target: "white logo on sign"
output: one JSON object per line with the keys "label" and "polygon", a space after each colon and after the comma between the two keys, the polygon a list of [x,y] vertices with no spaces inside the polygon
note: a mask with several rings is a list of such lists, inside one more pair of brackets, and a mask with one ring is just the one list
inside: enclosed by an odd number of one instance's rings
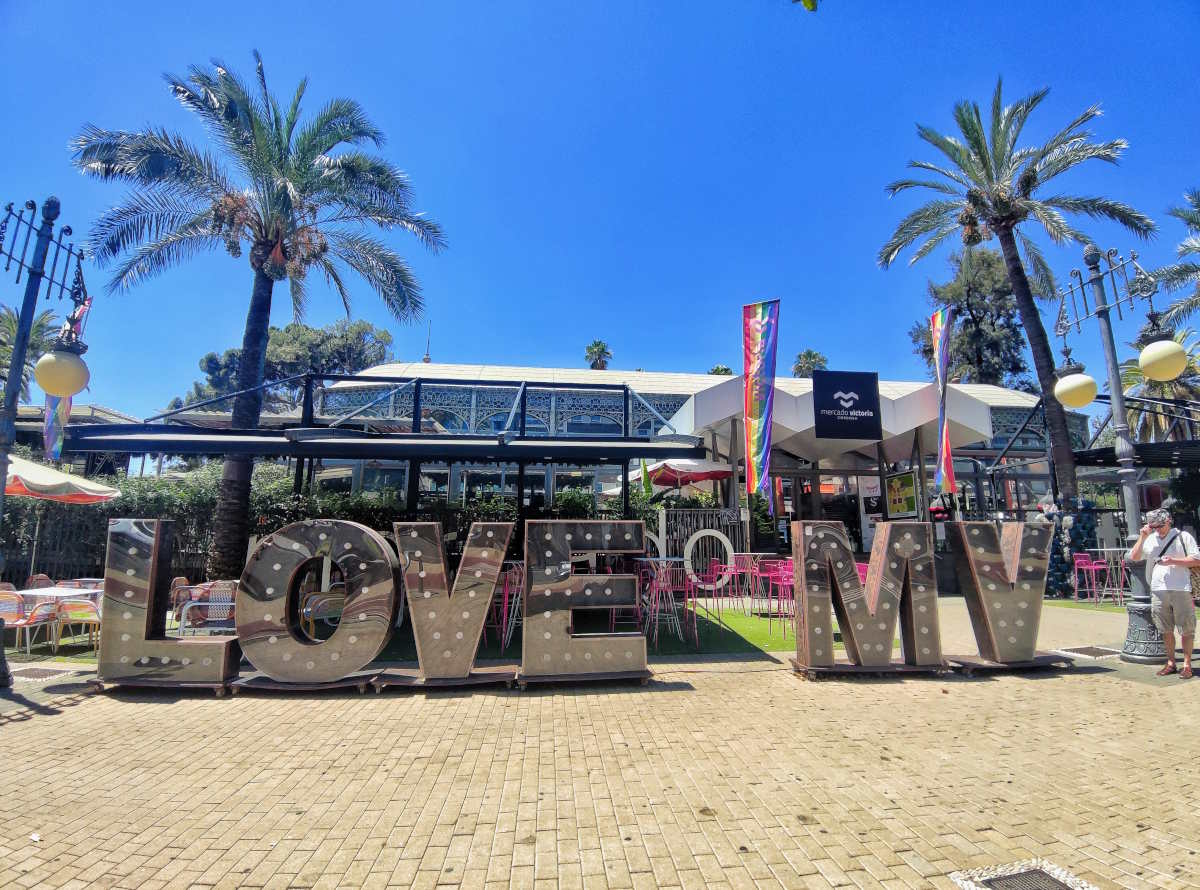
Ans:
{"label": "white logo on sign", "polygon": [[852,407],[855,404],[859,397],[857,393],[853,392],[846,393],[846,392],[839,391],[833,394],[833,398],[837,400],[842,407],[847,409]]}

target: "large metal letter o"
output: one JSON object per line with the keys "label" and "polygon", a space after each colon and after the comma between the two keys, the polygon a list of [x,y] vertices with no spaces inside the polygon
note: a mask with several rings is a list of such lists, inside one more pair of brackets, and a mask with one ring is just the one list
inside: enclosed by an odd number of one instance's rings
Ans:
{"label": "large metal letter o", "polygon": [[[378,656],[390,638],[395,616],[398,562],[391,547],[380,534],[365,526],[342,520],[309,520],[287,526],[262,540],[249,559],[238,588],[235,610],[237,633],[244,653],[256,668],[276,681],[303,683],[332,682],[361,670]],[[298,597],[290,595],[303,565],[313,558],[327,557],[338,566],[346,583],[345,599],[340,624],[329,639],[318,642],[305,637],[299,630]]]}

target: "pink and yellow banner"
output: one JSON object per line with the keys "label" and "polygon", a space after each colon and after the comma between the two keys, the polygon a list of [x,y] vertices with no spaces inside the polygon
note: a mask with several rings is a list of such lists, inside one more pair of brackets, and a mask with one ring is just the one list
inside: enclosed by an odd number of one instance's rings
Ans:
{"label": "pink and yellow banner", "polygon": [[934,480],[934,489],[941,493],[955,494],[956,487],[948,425],[945,411],[946,395],[946,388],[948,380],[950,335],[952,326],[952,312],[948,307],[933,313],[930,320],[934,368],[939,391],[938,450],[938,456]]}
{"label": "pink and yellow banner", "polygon": [[779,300],[771,300],[746,305],[743,309],[745,469],[748,496],[758,492],[772,501],[769,485],[769,468],[773,406],[773,386],[775,376],[779,310]]}

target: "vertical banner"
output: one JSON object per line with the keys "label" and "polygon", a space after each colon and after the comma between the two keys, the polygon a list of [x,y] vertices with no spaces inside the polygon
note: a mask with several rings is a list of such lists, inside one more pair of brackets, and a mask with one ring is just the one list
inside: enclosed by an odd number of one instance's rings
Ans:
{"label": "vertical banner", "polygon": [[69,418],[72,405],[72,398],[46,395],[43,436],[44,449],[46,457],[56,461],[60,459],[64,438],[64,430]]}
{"label": "vertical banner", "polygon": [[930,320],[934,367],[939,393],[938,446],[938,455],[934,483],[934,487],[936,491],[953,495],[956,490],[952,453],[945,409],[949,363],[949,348],[952,323],[952,312],[948,307],[933,313]]}
{"label": "vertical banner", "polygon": [[773,387],[775,375],[779,309],[779,300],[771,300],[745,305],[743,309],[745,468],[748,499],[757,491],[774,504],[769,489],[769,468],[773,406]]}

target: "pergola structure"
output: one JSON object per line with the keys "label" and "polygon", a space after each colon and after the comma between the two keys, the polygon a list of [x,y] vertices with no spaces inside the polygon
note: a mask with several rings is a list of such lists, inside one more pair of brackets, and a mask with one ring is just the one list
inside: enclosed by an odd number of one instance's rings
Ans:
{"label": "pergola structure", "polygon": [[[415,376],[393,377],[374,375],[368,381],[379,393],[346,413],[317,412],[314,391],[319,382],[362,384],[364,378],[346,375],[304,375],[258,388],[291,384],[302,389],[301,411],[291,417],[275,415],[270,428],[234,429],[190,425],[179,421],[180,416],[206,405],[232,398],[228,395],[148,418],[142,423],[67,425],[63,450],[73,452],[165,453],[175,455],[239,455],[292,458],[297,462],[296,485],[299,491],[305,464],[322,459],[380,459],[409,461],[409,480],[417,479],[422,461],[471,461],[517,464],[518,508],[523,504],[524,470],[527,465],[545,461],[566,464],[620,464],[623,478],[623,513],[629,514],[628,468],[631,461],[705,457],[705,450],[698,437],[677,434],[675,427],[627,385],[540,381],[468,380],[469,386],[492,388],[512,394],[505,425],[493,434],[448,431],[440,425],[428,423],[422,408],[422,388],[434,386],[464,386],[464,381]],[[530,421],[530,392],[560,391],[606,392],[623,406],[621,426],[610,435],[583,437],[544,432]],[[394,400],[403,392],[410,416],[400,429],[394,418],[382,424],[370,411],[378,404]],[[654,415],[662,427],[650,438],[637,435],[632,421],[635,404]],[[407,509],[417,509],[418,486],[408,485]]]}

